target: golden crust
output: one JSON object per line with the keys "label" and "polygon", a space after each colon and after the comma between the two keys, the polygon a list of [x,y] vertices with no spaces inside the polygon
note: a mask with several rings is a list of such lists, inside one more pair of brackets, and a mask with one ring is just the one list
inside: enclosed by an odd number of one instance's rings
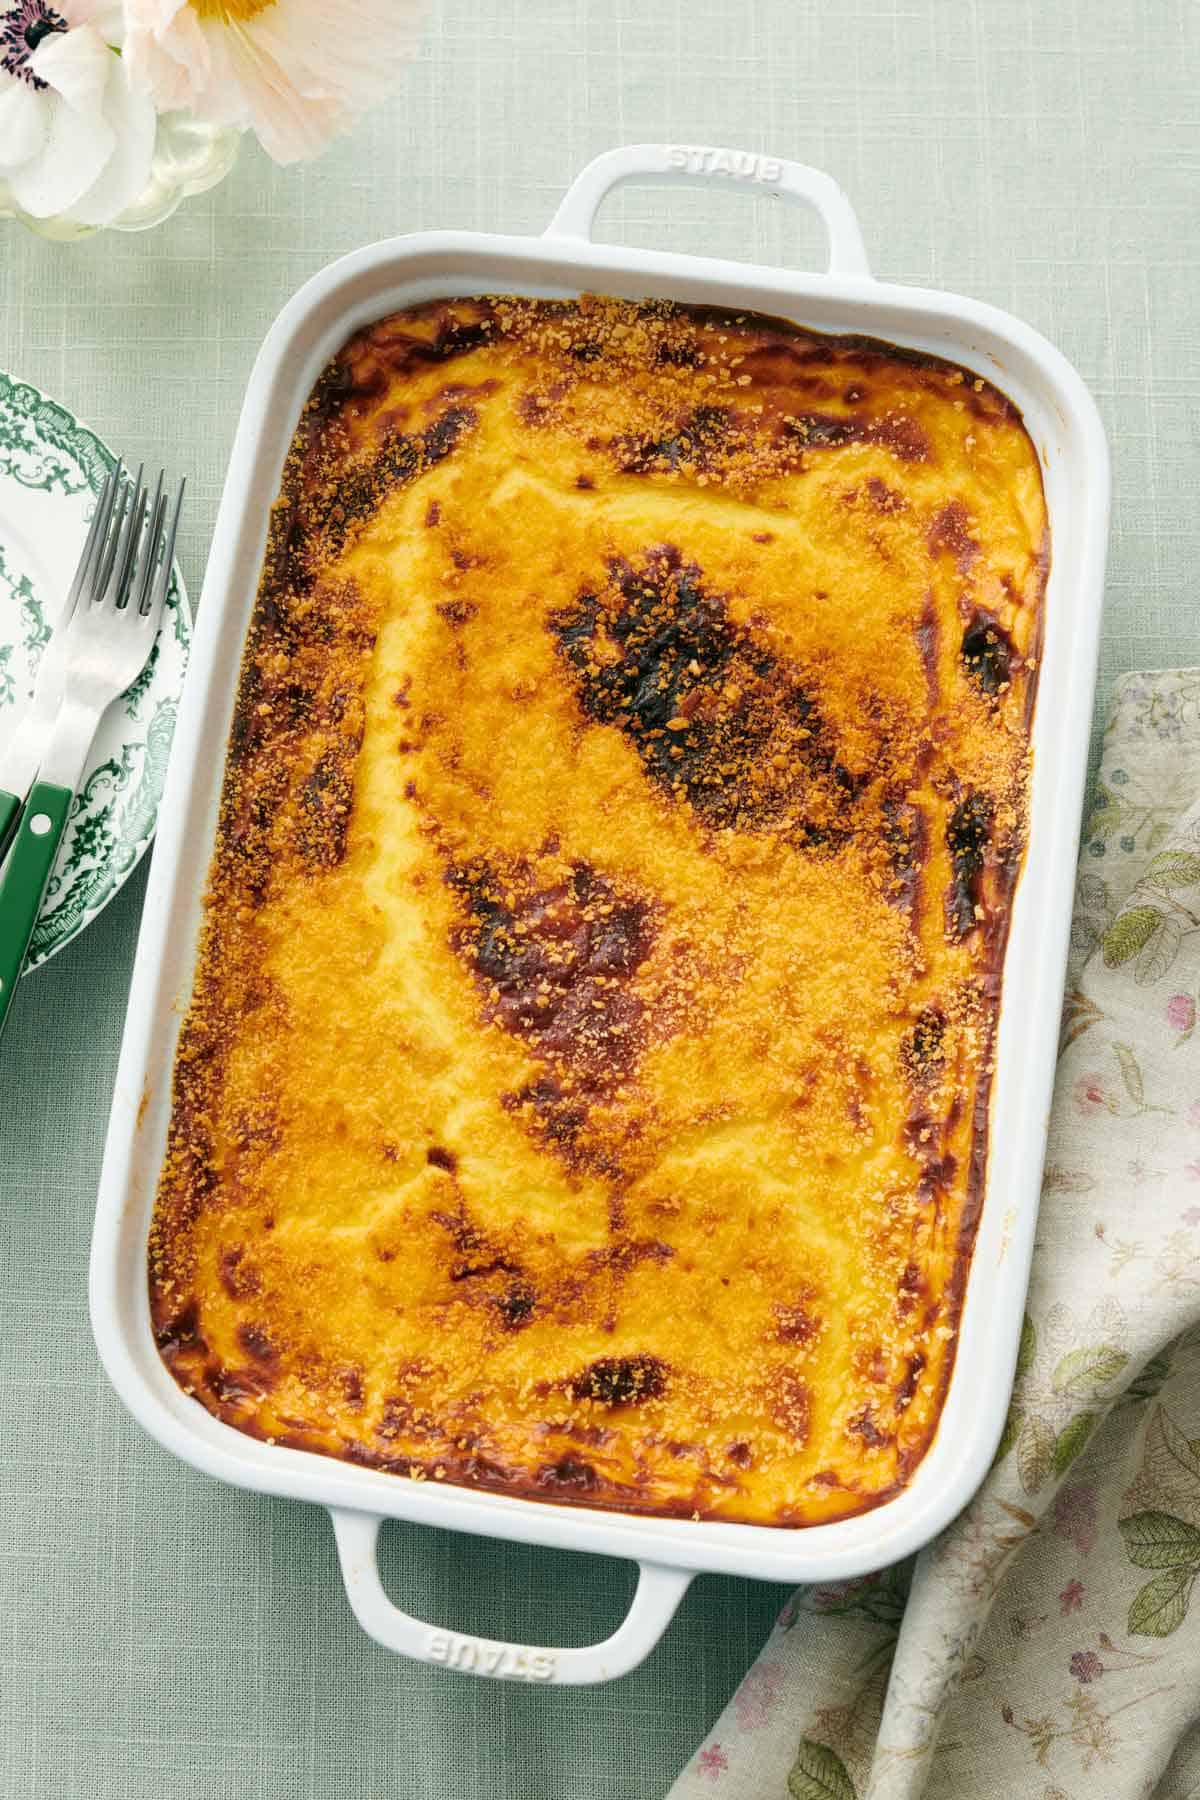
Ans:
{"label": "golden crust", "polygon": [[170,1134],[150,1242],[150,1298],[161,1351],[179,1381],[215,1414],[254,1434],[406,1474],[626,1509],[800,1526],[875,1506],[906,1480],[931,1439],[946,1385],[986,1159],[989,1075],[1009,909],[1023,848],[1029,733],[1049,539],[1037,456],[1017,412],[999,392],[954,366],[865,340],[824,338],[777,321],[649,303],[496,299],[437,303],[381,321],[344,347],[306,407],[288,462],[243,665],[194,991],[179,1043]]}

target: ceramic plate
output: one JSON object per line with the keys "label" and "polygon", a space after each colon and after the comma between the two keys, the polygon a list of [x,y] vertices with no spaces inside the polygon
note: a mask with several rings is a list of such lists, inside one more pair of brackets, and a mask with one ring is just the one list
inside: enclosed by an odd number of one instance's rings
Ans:
{"label": "ceramic plate", "polygon": [[[69,412],[33,387],[0,373],[0,743],[29,698],[57,609],[74,573],[98,491],[115,459],[107,447]],[[108,709],[95,739],[31,943],[27,970],[45,961],[73,939],[116,893],[147,849],[153,835],[188,652],[190,620],[186,595],[176,566],[159,635],[146,667],[132,688]]]}

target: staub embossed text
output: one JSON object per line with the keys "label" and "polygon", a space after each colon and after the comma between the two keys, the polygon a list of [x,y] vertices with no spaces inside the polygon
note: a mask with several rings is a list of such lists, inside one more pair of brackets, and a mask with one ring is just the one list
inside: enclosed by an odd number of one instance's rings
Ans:
{"label": "staub embossed text", "polygon": [[737,152],[715,148],[675,145],[668,148],[668,161],[671,167],[694,174],[726,174],[735,178],[767,184],[778,183],[782,174],[782,163],[778,160],[748,152]]}
{"label": "staub embossed text", "polygon": [[555,1674],[555,1658],[549,1653],[519,1648],[448,1632],[433,1631],[427,1641],[427,1655],[430,1660],[456,1669],[509,1679],[542,1682],[553,1681]]}

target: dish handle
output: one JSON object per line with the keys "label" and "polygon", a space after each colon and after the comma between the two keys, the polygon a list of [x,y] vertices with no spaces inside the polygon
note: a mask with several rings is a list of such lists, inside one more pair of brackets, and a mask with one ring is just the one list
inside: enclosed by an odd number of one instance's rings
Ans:
{"label": "dish handle", "polygon": [[808,165],[755,153],[714,147],[661,144],[636,144],[607,151],[588,163],[574,179],[544,235],[590,240],[596,214],[604,198],[617,187],[636,181],[666,181],[672,184],[719,185],[769,194],[806,204],[816,210],[826,230],[829,244],[828,273],[869,278],[870,270],[858,220],[844,192],[830,176]]}
{"label": "dish handle", "polygon": [[381,1517],[330,1507],[343,1578],[352,1610],[365,1632],[385,1648],[415,1659],[482,1676],[544,1684],[585,1685],[607,1681],[638,1667],[663,1635],[692,1579],[692,1572],[648,1563],[639,1564],[639,1581],[628,1613],[616,1632],[600,1643],[591,1646],[554,1649],[516,1645],[429,1626],[395,1606],[384,1590],[378,1568],[377,1551]]}

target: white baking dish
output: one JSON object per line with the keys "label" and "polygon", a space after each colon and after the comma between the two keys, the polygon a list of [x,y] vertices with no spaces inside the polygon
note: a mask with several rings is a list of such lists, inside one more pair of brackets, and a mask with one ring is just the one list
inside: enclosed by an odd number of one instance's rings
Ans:
{"label": "white baking dish", "polygon": [[[969,1501],[993,1455],[1006,1409],[1031,1255],[1053,1073],[1095,671],[1109,500],[1107,449],[1097,412],[1079,377],[1051,345],[1019,321],[973,300],[879,283],[870,277],[858,225],[844,196],[828,177],[799,165],[738,152],[640,145],[602,155],[579,175],[542,239],[440,232],[388,240],[345,257],[309,281],[284,308],[265,341],[248,385],[212,548],[154,853],[103,1168],[91,1266],[91,1317],[103,1364],[126,1405],[157,1440],[197,1468],[241,1486],[329,1506],[350,1601],[363,1627],[384,1646],[480,1674],[556,1682],[599,1682],[636,1666],[662,1634],[694,1573],[707,1570],[785,1582],[851,1577],[894,1562],[926,1542]],[[168,1122],[173,1048],[187,998],[242,643],[258,580],[267,519],[299,411],[324,363],[355,329],[391,311],[441,295],[499,291],[568,296],[585,289],[636,298],[654,296],[785,315],[824,331],[867,333],[954,359],[996,382],[1021,408],[1041,458],[1052,533],[1028,858],[1016,901],[1006,965],[985,1199],[963,1309],[956,1362],[936,1438],[907,1488],[868,1514],[804,1530],[619,1515],[426,1484],[257,1441],[218,1421],[176,1386],[152,1343],[146,1281],[146,1233]],[[594,1647],[547,1651],[487,1642],[426,1626],[391,1605],[377,1576],[376,1541],[384,1517],[638,1560],[642,1572],[629,1615],[614,1637]],[[831,246],[828,272],[809,275],[591,243],[597,205],[613,186],[637,177],[719,183],[810,203],[822,216]]]}

